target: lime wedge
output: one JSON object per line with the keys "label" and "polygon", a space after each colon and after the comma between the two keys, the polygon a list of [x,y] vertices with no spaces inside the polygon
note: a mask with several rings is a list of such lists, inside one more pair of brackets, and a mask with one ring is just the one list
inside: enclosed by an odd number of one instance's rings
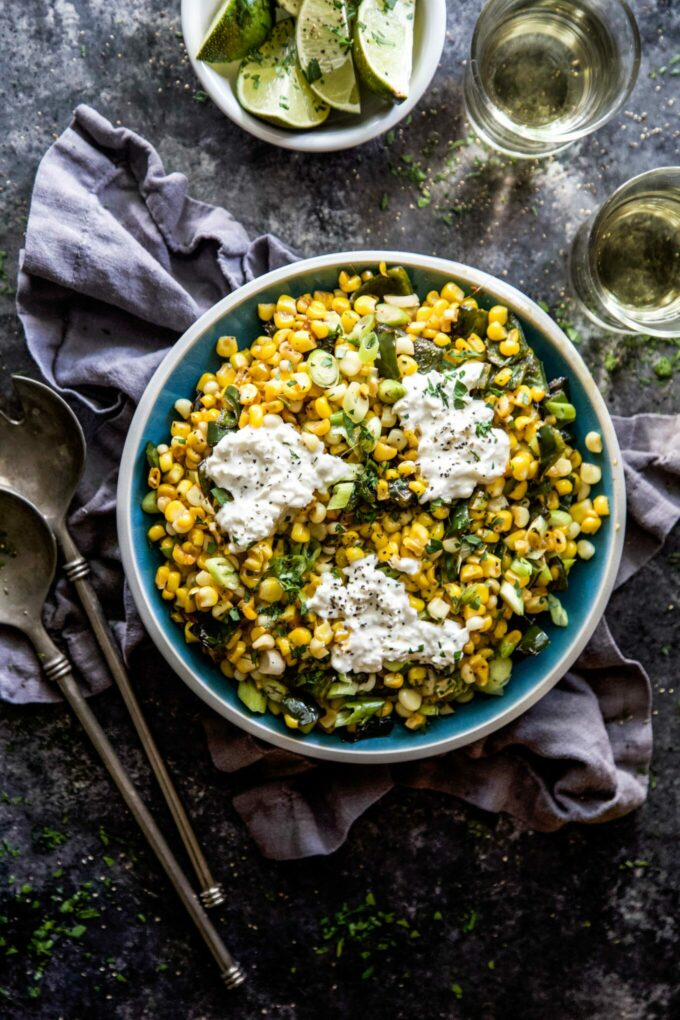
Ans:
{"label": "lime wedge", "polygon": [[270,0],[224,0],[218,9],[197,54],[197,59],[211,63],[230,62],[244,57],[250,49],[258,46],[265,40],[271,29],[272,19]]}
{"label": "lime wedge", "polygon": [[294,20],[287,18],[277,23],[267,41],[257,50],[251,51],[241,64],[237,78],[236,93],[239,102],[249,113],[283,127],[293,129],[306,129],[315,127],[324,122],[331,109],[311,90],[301,69],[296,53]]}
{"label": "lime wedge", "polygon": [[351,54],[352,44],[348,6],[343,0],[303,0],[296,22],[296,38],[299,60],[308,81],[315,93],[332,107],[350,113],[360,113],[360,97]]}
{"label": "lime wedge", "polygon": [[277,0],[278,5],[293,17],[297,17],[301,6],[302,0]]}
{"label": "lime wedge", "polygon": [[354,33],[354,59],[358,74],[370,90],[397,101],[403,101],[408,95],[412,65],[413,35],[415,0],[362,0],[358,9]]}

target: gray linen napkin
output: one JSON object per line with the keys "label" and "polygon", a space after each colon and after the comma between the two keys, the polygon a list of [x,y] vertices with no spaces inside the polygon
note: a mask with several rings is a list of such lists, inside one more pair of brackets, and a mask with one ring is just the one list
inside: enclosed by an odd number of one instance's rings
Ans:
{"label": "gray linen napkin", "polygon": [[[115,484],[118,459],[130,418],[144,386],[172,342],[203,310],[246,279],[295,259],[293,254],[270,235],[252,241],[227,212],[190,199],[183,175],[165,175],[157,153],[144,139],[125,128],[115,128],[92,109],[80,105],[70,126],[46,154],[37,173],[19,279],[18,306],[30,350],[46,380],[72,403],[87,433],[89,462],[69,520],[76,540],[93,564],[93,578],[127,658],[145,637],[121,576],[114,521]],[[644,801],[651,750],[650,689],[643,667],[622,657],[603,622],[575,667],[551,693],[513,724],[472,746],[429,761],[395,768],[323,765],[260,743],[212,713],[205,718],[209,745],[216,768],[240,775],[247,790],[233,801],[265,856],[295,858],[336,850],[356,818],[396,783],[442,790],[493,811],[506,810],[526,825],[548,832],[569,821],[603,822],[632,810]],[[678,418],[646,415],[615,421],[625,458],[631,517],[621,582],[654,555],[680,515],[680,456],[677,450]],[[59,582],[48,610],[47,625],[59,636],[93,693],[108,686],[109,678],[67,584]],[[0,698],[19,703],[57,700],[26,643],[7,631],[0,634]],[[158,655],[158,670],[168,671]]]}

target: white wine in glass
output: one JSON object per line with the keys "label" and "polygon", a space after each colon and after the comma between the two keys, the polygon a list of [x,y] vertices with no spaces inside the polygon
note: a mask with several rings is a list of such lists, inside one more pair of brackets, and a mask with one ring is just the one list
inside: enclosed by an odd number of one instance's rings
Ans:
{"label": "white wine in glass", "polygon": [[627,332],[644,332],[658,336],[671,336],[680,332],[680,167],[667,167],[647,172],[624,184],[578,232],[570,256],[570,275],[573,289],[591,318],[607,328]]}

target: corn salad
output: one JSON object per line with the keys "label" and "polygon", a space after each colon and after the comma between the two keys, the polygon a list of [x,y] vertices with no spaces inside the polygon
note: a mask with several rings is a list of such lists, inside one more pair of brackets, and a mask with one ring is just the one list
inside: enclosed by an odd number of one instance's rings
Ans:
{"label": "corn salad", "polygon": [[[220,367],[200,375],[194,398],[178,399],[165,443],[147,445],[148,489],[142,508],[154,517],[147,536],[163,556],[154,581],[188,644],[200,644],[222,673],[238,685],[238,696],[252,712],[280,715],[288,728],[304,734],[315,728],[353,740],[385,734],[396,724],[416,732],[477,695],[501,695],[517,659],[539,653],[549,642],[550,627],[569,625],[559,597],[577,560],[594,556],[592,538],[610,513],[606,496],[597,494],[601,435],[589,432],[583,453],[575,447],[568,428],[576,415],[565,378],[548,382],[542,364],[525,340],[520,324],[504,305],[483,308],[454,281],[418,297],[404,268],[381,265],[373,270],[340,272],[336,289],[279,298],[258,308],[262,332],[243,350],[235,337],[221,336],[216,346]],[[352,465],[351,480],[315,494],[307,506],[285,514],[272,532],[238,552],[218,524],[219,510],[232,498],[206,475],[206,459],[221,441],[248,426],[265,432],[272,422],[291,424],[310,451],[321,450]],[[493,412],[493,427],[507,435],[508,457],[494,480],[476,485],[469,498],[429,500],[419,460],[419,434],[398,419],[394,406],[404,395],[407,377],[420,373],[446,373],[469,364],[479,365],[476,393]],[[370,673],[341,673],[332,668],[333,655],[351,636],[351,621],[326,618],[308,608],[325,574],[339,576],[368,556],[403,586],[419,619],[442,625],[450,621],[465,629],[465,644],[446,669],[403,659]],[[401,560],[417,565],[408,574],[394,569]]]}

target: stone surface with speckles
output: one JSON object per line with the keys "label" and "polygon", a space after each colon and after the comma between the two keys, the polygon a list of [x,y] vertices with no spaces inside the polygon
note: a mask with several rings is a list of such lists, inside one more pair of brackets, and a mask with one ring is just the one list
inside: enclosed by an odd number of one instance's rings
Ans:
{"label": "stone surface with speckles", "polygon": [[[677,680],[680,539],[677,533],[652,563],[612,599],[611,623],[626,653],[643,659],[653,680],[656,741],[650,802],[634,816],[600,828],[571,828],[548,837],[520,831],[509,819],[488,816],[430,792],[394,791],[355,825],[345,846],[330,858],[279,864],[260,859],[229,802],[248,776],[226,777],[210,767],[200,722],[202,707],[174,677],[157,686],[145,681],[145,649],[133,666],[140,694],[228,896],[218,924],[249,975],[248,985],[231,997],[220,988],[215,973],[97,762],[84,750],[77,726],[62,708],[0,708],[0,1015],[8,1019],[216,1020],[228,1014],[241,1020],[334,1020],[361,1014],[372,1019],[483,1020],[663,1020],[680,1015],[677,969],[680,905],[677,859],[680,776],[680,687]],[[0,22],[0,205],[0,379],[3,405],[10,399],[9,372],[32,370],[14,313],[13,288],[33,177],[40,157],[82,100],[146,135],[157,145],[167,169],[186,172],[194,196],[232,208],[251,232],[275,231],[303,254],[382,246],[452,256],[497,274],[557,309],[564,299],[564,252],[580,221],[626,177],[676,160],[680,144],[680,16],[668,0],[633,3],[644,43],[640,79],[625,108],[607,127],[551,161],[514,164],[491,156],[467,137],[460,98],[463,62],[479,2],[451,3],[445,56],[430,93],[395,135],[342,154],[309,157],[272,148],[243,134],[201,95],[179,38],[179,4],[152,0],[6,0]],[[561,312],[581,337],[581,348],[613,411],[678,410],[679,381],[657,381],[653,365],[668,347],[596,334],[568,303]],[[94,705],[128,767],[166,820],[116,693],[107,692]],[[376,899],[357,916],[364,926],[352,929],[336,914],[365,902],[368,892]]]}

